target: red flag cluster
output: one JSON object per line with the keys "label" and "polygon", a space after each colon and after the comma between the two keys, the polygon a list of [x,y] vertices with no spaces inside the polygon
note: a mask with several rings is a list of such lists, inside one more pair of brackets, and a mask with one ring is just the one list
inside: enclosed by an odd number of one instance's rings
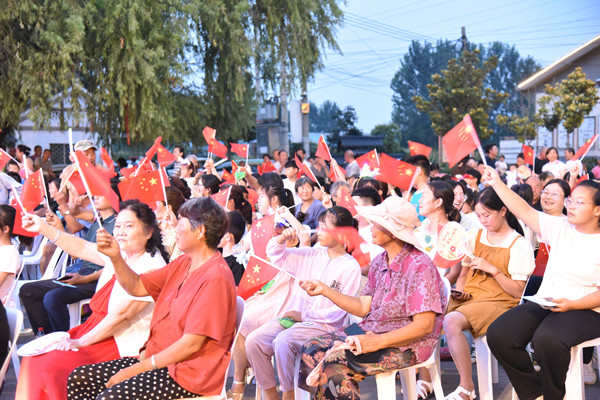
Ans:
{"label": "red flag cluster", "polygon": [[110,177],[108,172],[101,168],[91,165],[87,159],[84,153],[76,150],[75,155],[77,162],[79,171],[83,180],[89,189],[89,196],[104,196],[109,202],[113,208],[118,212],[119,210],[119,199],[116,193],[112,189],[110,183]]}
{"label": "red flag cluster", "polygon": [[267,258],[266,249],[267,244],[269,240],[273,237],[274,227],[274,220],[275,216],[271,215],[263,218],[259,220],[255,220],[252,224],[251,231],[251,241],[254,253],[258,256],[263,258]]}
{"label": "red flag cluster", "polygon": [[265,260],[254,255],[251,255],[250,257],[244,274],[237,289],[237,294],[244,299],[248,299],[253,294],[276,276],[279,270],[270,263]]}
{"label": "red flag cluster", "polygon": [[450,169],[461,160],[480,146],[480,142],[473,125],[470,116],[466,115],[461,122],[451,129],[442,139],[442,143]]}
{"label": "red flag cluster", "polygon": [[328,146],[323,136],[324,135],[321,135],[318,142],[317,147],[315,154],[316,157],[319,157],[326,161],[331,161],[331,154]]}
{"label": "red flag cluster", "polygon": [[416,174],[417,168],[416,166],[396,159],[384,153],[383,152],[379,158],[380,166],[379,174],[377,179],[395,186],[403,190],[408,190],[413,185]]}
{"label": "red flag cluster", "polygon": [[[138,174],[122,181],[118,185],[121,196],[123,200],[137,199],[146,204],[155,210],[157,206],[157,201],[165,201],[165,197],[163,188],[171,185],[163,169],[161,168],[160,170],[139,172]],[[162,184],[160,174],[163,174]]]}

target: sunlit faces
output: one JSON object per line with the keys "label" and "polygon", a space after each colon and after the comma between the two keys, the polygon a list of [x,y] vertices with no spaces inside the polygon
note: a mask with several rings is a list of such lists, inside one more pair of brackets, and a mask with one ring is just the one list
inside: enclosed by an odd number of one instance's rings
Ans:
{"label": "sunlit faces", "polygon": [[544,212],[550,215],[562,215],[562,211],[564,206],[564,202],[565,198],[563,190],[559,184],[553,183],[548,185],[547,185],[541,193],[540,203]]}
{"label": "sunlit faces", "polygon": [[85,156],[89,162],[93,165],[97,164],[96,163],[96,151],[94,148],[90,148],[86,150],[85,149],[84,154]]}
{"label": "sunlit faces", "polygon": [[137,217],[133,211],[125,209],[119,213],[116,219],[113,234],[121,249],[126,252],[138,253],[144,251],[147,241],[152,237],[152,232],[146,230],[142,222]]}
{"label": "sunlit faces", "polygon": [[262,189],[261,191],[258,198],[258,211],[263,214],[269,213],[268,212],[271,206],[270,201],[267,194]]}
{"label": "sunlit faces", "polygon": [[454,194],[454,199],[453,204],[456,209],[461,210],[462,207],[466,199],[463,189],[460,185],[456,185],[453,190]]}
{"label": "sunlit faces", "polygon": [[564,202],[567,209],[567,214],[568,222],[575,226],[586,224],[590,222],[590,220],[597,219],[600,215],[600,206],[596,206],[594,203],[593,198],[595,192],[592,188],[578,186],[574,190],[569,198]]}
{"label": "sunlit faces", "polygon": [[380,225],[376,223],[372,223],[371,227],[372,239],[372,243],[380,246],[385,248],[386,245],[394,240],[394,236],[388,230],[384,228]]}
{"label": "sunlit faces", "polygon": [[426,217],[434,213],[438,208],[442,206],[443,200],[441,199],[436,199],[430,187],[426,185],[423,190],[423,194],[419,201],[419,213]]}
{"label": "sunlit faces", "polygon": [[493,232],[497,232],[501,228],[505,221],[505,216],[507,211],[505,207],[498,211],[490,209],[484,206],[480,203],[475,204],[475,212],[480,222],[484,227],[488,231]]}
{"label": "sunlit faces", "polygon": [[305,183],[305,184],[298,187],[297,190],[298,195],[302,201],[303,202],[308,202],[312,200],[313,192],[313,188],[311,184],[309,183]]}
{"label": "sunlit faces", "polygon": [[330,215],[326,215],[326,216],[323,220],[319,221],[319,224],[317,232],[318,239],[321,246],[325,247],[330,248],[334,247],[340,243],[327,231],[335,229],[335,225],[330,220],[335,217]]}

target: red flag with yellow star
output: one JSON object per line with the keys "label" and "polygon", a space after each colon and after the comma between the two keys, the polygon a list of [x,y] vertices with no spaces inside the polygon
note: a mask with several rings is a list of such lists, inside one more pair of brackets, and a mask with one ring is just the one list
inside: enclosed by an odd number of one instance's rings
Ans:
{"label": "red flag with yellow star", "polygon": [[475,150],[481,145],[478,137],[469,115],[467,114],[462,121],[450,130],[442,139],[442,143],[450,169],[463,158]]}
{"label": "red flag with yellow star", "polygon": [[203,136],[208,144],[210,144],[210,141],[215,139],[216,135],[216,130],[208,126],[204,128],[202,132]]}
{"label": "red flag with yellow star", "polygon": [[89,189],[89,196],[104,196],[109,202],[115,211],[119,212],[119,199],[116,193],[112,189],[110,183],[110,176],[106,170],[91,165],[87,159],[84,153],[80,151],[76,151],[75,156],[77,160],[79,172],[80,172],[82,179],[87,185]]}
{"label": "red flag with yellow star", "polygon": [[227,150],[228,150],[227,146],[220,142],[215,139],[212,139],[209,143],[209,147],[208,151],[213,154],[221,158],[227,158]]}
{"label": "red flag with yellow star", "polygon": [[258,166],[257,168],[259,175],[261,175],[265,173],[277,171],[274,165],[271,161],[266,161],[268,162],[263,162],[263,164]]}
{"label": "red flag with yellow star", "polygon": [[524,158],[525,163],[526,163],[533,166],[534,164],[534,150],[531,146],[523,145],[522,150]]}
{"label": "red flag with yellow star", "polygon": [[546,268],[549,256],[550,248],[551,247],[542,242],[541,241],[535,261],[535,268],[532,275],[537,276],[543,276]]}
{"label": "red flag with yellow star", "polygon": [[155,142],[151,147],[146,153],[147,160],[151,160],[156,153],[158,162],[160,167],[164,167],[174,163],[178,158],[175,156],[161,144],[162,137],[158,136]]}
{"label": "red flag with yellow star", "polygon": [[295,162],[298,168],[299,168],[299,172],[297,174],[297,178],[301,177],[302,175],[306,175],[309,179],[318,184],[317,178],[307,165],[305,164],[301,161],[300,160],[296,154],[295,156]]}
{"label": "red flag with yellow star", "polygon": [[574,161],[585,157],[585,156],[590,149],[598,138],[600,134],[595,134],[592,138],[588,139],[584,145],[580,147],[574,155],[571,160]]}
{"label": "red flag with yellow star", "polygon": [[229,200],[231,191],[231,186],[227,187],[229,188],[222,189],[218,192],[210,196],[219,204],[226,209],[227,209],[227,204]]}
{"label": "red flag with yellow star", "polygon": [[38,170],[30,175],[24,182],[21,190],[21,194],[20,198],[26,211],[31,212],[43,201],[45,191],[43,185],[42,169],[38,169]]}
{"label": "red flag with yellow star", "polygon": [[381,181],[395,186],[403,190],[408,190],[412,184],[416,173],[417,167],[408,163],[396,159],[384,153],[382,153],[379,158],[380,162],[380,168],[379,173],[376,178]]}
{"label": "red flag with yellow star", "polygon": [[84,184],[83,184],[79,170],[75,168],[67,180],[72,184],[77,192],[78,195],[84,195],[86,192]]}
{"label": "red flag with yellow star", "polygon": [[362,169],[365,164],[368,164],[370,169],[372,170],[376,168],[380,168],[380,160],[375,149],[355,159],[360,168]]}
{"label": "red flag with yellow star", "polygon": [[432,148],[430,147],[417,142],[409,141],[408,142],[411,157],[412,156],[417,155],[423,155],[428,158],[432,150]]}
{"label": "red flag with yellow star", "polygon": [[325,229],[328,233],[332,235],[337,241],[344,244],[349,253],[353,252],[358,248],[360,248],[361,243],[366,242],[359,234],[358,230],[353,227],[344,226],[342,227],[337,227],[329,229]]}
{"label": "red flag with yellow star", "polygon": [[22,227],[22,214],[26,212],[21,206],[17,200],[13,198],[10,204],[16,211],[14,223],[12,231],[14,235],[17,235],[29,237],[36,237],[39,233],[30,232],[26,230]]}
{"label": "red flag with yellow star", "polygon": [[[125,200],[137,199],[154,209],[157,207],[156,202],[159,201],[165,201],[163,189],[161,184],[160,175],[159,175],[162,169],[148,172],[144,172],[140,171],[137,175],[123,181],[118,184],[122,199]],[[168,179],[164,180],[165,186],[170,186],[170,181]]]}
{"label": "red flag with yellow star", "polygon": [[249,148],[248,144],[231,143],[230,141],[231,151],[234,153],[243,158],[247,158],[248,156],[248,152]]}
{"label": "red flag with yellow star", "polygon": [[330,168],[329,179],[333,182],[337,182],[335,181],[342,180],[343,182],[345,175],[346,171],[340,166],[336,163],[332,163]]}
{"label": "red flag with yellow star", "polygon": [[221,184],[235,184],[235,178],[233,174],[226,170],[223,170],[221,180],[222,178],[223,183]]}
{"label": "red flag with yellow star", "polygon": [[246,300],[276,276],[279,271],[274,265],[265,260],[254,255],[251,254],[243,276],[237,289],[237,295]]}
{"label": "red flag with yellow star", "polygon": [[13,159],[7,152],[1,149],[0,150],[0,170],[4,170],[5,167],[8,162],[12,159]]}
{"label": "red flag with yellow star", "polygon": [[357,205],[353,198],[352,198],[351,194],[349,190],[346,186],[340,186],[340,192],[339,198],[337,204],[338,205],[345,208],[350,211],[350,212],[353,217],[357,215],[357,211],[355,207]]}
{"label": "red flag with yellow star", "polygon": [[328,146],[322,134],[318,140],[317,149],[314,156],[319,157],[326,161],[331,161],[331,154]]}
{"label": "red flag with yellow star", "polygon": [[263,218],[259,220],[255,220],[252,224],[251,231],[251,241],[254,253],[258,256],[263,258],[267,258],[266,249],[267,244],[269,240],[273,237],[274,225],[275,224],[274,220],[275,216],[271,215]]}
{"label": "red flag with yellow star", "polygon": [[110,177],[112,178],[112,177],[116,176],[114,163],[112,159],[107,150],[103,147],[100,150],[100,156],[102,160],[105,164]]}

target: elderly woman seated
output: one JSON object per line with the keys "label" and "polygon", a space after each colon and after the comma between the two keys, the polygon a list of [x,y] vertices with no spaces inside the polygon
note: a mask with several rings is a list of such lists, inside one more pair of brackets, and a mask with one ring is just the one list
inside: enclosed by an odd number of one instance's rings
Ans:
{"label": "elderly woman seated", "polygon": [[[341,331],[313,338],[303,346],[300,373],[300,387],[313,393],[317,399],[358,399],[360,395],[357,383],[367,376],[393,369],[404,368],[427,360],[433,352],[439,337],[446,300],[442,281],[434,265],[428,256],[415,247],[418,242],[412,231],[418,219],[415,208],[403,199],[396,197],[390,197],[376,207],[357,207],[358,213],[368,219],[372,224],[373,243],[383,247],[385,251],[374,259],[369,270],[368,281],[360,297],[353,297],[342,294],[316,280],[301,282],[301,286],[312,296],[323,295],[348,312],[364,318],[358,325],[365,333],[354,335],[360,345],[361,353],[342,350],[334,351],[325,356],[325,352],[333,346],[335,341],[344,341],[346,335]],[[306,378],[322,359],[323,361],[316,383],[316,388],[306,385]]]}

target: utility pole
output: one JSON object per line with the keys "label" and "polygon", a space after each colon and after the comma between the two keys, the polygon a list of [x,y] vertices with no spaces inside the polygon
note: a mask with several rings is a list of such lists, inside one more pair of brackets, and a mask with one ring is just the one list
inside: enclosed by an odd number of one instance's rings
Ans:
{"label": "utility pole", "polygon": [[279,108],[280,116],[279,143],[279,150],[285,150],[289,155],[289,149],[288,126],[289,122],[287,106],[287,101],[286,72],[285,63],[283,59],[280,62],[280,72],[281,76],[280,91],[280,103]]}
{"label": "utility pole", "polygon": [[310,150],[309,127],[309,116],[310,108],[307,96],[307,84],[304,80],[301,100],[302,126],[302,134],[303,146],[307,159],[310,154]]}
{"label": "utility pole", "polygon": [[466,35],[466,29],[463,25],[463,27],[461,27],[461,36],[462,48],[462,52],[466,52],[468,49],[468,43]]}

